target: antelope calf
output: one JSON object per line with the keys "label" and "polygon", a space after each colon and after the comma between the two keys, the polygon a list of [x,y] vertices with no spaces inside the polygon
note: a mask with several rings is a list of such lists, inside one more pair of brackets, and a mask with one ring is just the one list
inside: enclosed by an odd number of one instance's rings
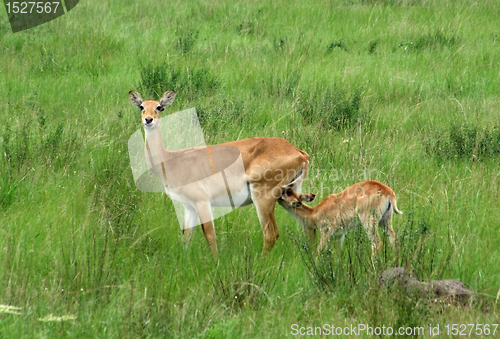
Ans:
{"label": "antelope calf", "polygon": [[381,247],[382,243],[378,231],[378,226],[384,229],[390,240],[391,245],[394,249],[396,245],[396,236],[392,226],[392,213],[402,214],[397,207],[395,194],[391,188],[377,181],[363,181],[349,187],[339,193],[328,196],[315,207],[307,206],[304,202],[309,202],[315,199],[315,194],[304,194],[298,193],[286,187],[278,203],[287,210],[305,229],[310,228],[319,230],[321,234],[318,252],[325,248],[333,236],[340,237],[340,247],[341,247],[346,233],[355,226],[358,216],[371,242],[372,254]]}

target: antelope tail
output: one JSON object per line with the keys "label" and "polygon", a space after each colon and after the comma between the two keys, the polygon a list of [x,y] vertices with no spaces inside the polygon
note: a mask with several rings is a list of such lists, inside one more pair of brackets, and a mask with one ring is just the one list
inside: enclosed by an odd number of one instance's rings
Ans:
{"label": "antelope tail", "polygon": [[393,207],[393,209],[396,214],[401,214],[399,215],[403,214],[403,212],[399,210],[398,209],[396,203],[396,197],[393,191],[392,194],[390,196],[390,201]]}

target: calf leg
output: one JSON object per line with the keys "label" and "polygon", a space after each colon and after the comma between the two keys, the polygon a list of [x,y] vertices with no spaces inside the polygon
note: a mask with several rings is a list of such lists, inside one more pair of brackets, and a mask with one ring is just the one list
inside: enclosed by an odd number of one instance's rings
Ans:
{"label": "calf leg", "polygon": [[359,213],[359,217],[364,228],[371,243],[372,251],[372,255],[381,248],[382,244],[378,231],[378,222],[380,218],[375,211],[367,211],[365,212]]}
{"label": "calf leg", "polygon": [[391,208],[389,208],[383,215],[379,223],[379,224],[386,233],[389,238],[390,242],[391,245],[394,250],[396,250],[396,235],[392,227],[392,215],[393,213]]}
{"label": "calf leg", "polygon": [[315,228],[310,227],[306,225],[306,226],[303,227],[307,237],[308,243],[311,249],[315,249],[317,245],[317,232]]}

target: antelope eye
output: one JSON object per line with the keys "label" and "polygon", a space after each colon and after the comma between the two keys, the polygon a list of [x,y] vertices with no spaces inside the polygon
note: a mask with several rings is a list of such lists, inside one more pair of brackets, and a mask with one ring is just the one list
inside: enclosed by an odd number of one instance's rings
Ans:
{"label": "antelope eye", "polygon": [[158,105],[156,108],[156,110],[161,111],[165,110],[164,109],[161,105]]}
{"label": "antelope eye", "polygon": [[139,108],[141,111],[144,110],[144,106],[141,104],[139,107]]}

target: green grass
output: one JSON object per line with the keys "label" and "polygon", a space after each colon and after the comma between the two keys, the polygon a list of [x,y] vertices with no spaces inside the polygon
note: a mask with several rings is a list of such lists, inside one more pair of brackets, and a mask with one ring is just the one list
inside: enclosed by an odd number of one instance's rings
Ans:
{"label": "green grass", "polygon": [[[445,324],[499,324],[500,256],[500,168],[499,133],[500,53],[498,20],[500,9],[496,1],[443,0],[235,1],[160,1],[81,1],[69,14],[35,28],[12,35],[5,10],[0,10],[0,287],[0,304],[21,307],[20,311],[0,314],[0,338],[175,338],[292,337],[292,325],[307,326],[366,324],[373,326],[440,326],[442,336]],[[303,190],[318,193],[317,201],[360,180],[377,179],[394,188],[403,216],[394,215],[394,225],[400,244],[400,253],[385,248],[372,264],[368,239],[359,227],[347,236],[343,250],[312,258],[299,225],[278,206],[275,211],[281,236],[269,257],[260,256],[263,240],[254,206],[243,208],[215,221],[220,257],[214,263],[199,229],[191,246],[185,250],[171,200],[161,194],[140,192],[134,187],[126,141],[140,127],[138,111],[128,102],[127,91],[138,90],[145,97],[157,99],[167,89],[176,89],[177,99],[165,113],[196,107],[207,141],[215,143],[256,136],[281,136],[311,154],[311,169]],[[479,293],[470,306],[442,305],[387,291],[378,286],[378,277],[386,268],[402,265],[421,280],[457,278]],[[39,321],[50,315],[69,318],[59,321]]]}

